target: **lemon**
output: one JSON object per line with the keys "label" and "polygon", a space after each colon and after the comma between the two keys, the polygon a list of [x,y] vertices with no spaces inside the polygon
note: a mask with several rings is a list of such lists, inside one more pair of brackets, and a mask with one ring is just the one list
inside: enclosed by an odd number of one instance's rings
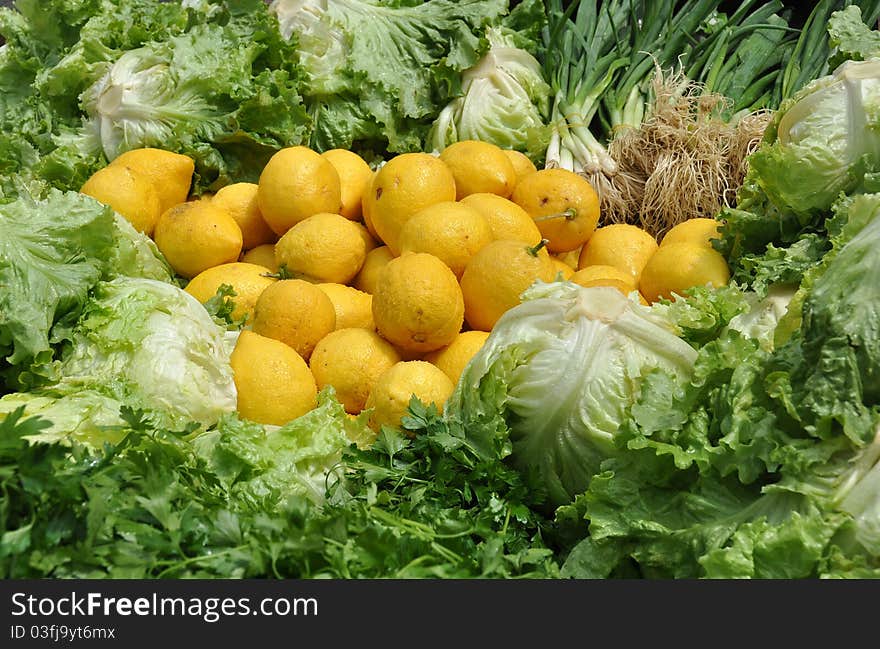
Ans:
{"label": "lemon", "polygon": [[317,282],[349,283],[361,269],[368,251],[371,239],[364,226],[335,213],[319,213],[308,217],[296,224],[280,237],[275,246],[276,261],[279,267],[284,267],[294,276]]}
{"label": "lemon", "polygon": [[701,243],[713,248],[711,240],[720,238],[720,230],[721,222],[713,218],[698,217],[694,217],[679,223],[669,229],[661,239],[660,245],[668,245],[673,243],[688,242]]}
{"label": "lemon", "polygon": [[582,246],[574,250],[558,253],[552,253],[551,256],[556,258],[563,262],[574,270],[578,270],[578,263],[581,251],[582,251]]}
{"label": "lemon", "polygon": [[367,254],[361,269],[352,281],[352,285],[359,290],[370,294],[374,294],[380,270],[395,256],[388,247],[383,245],[372,249]]}
{"label": "lemon", "polygon": [[516,171],[511,161],[501,148],[492,143],[476,140],[461,140],[446,147],[439,155],[440,159],[447,164],[454,176],[456,188],[456,197],[459,201],[466,196],[475,193],[491,193],[504,197],[509,197],[516,183]]}
{"label": "lemon", "polygon": [[536,166],[527,155],[517,150],[511,149],[504,149],[504,153],[512,163],[515,171],[516,183],[518,183],[524,176],[537,170]]}
{"label": "lemon", "polygon": [[640,291],[647,301],[652,303],[662,298],[673,299],[673,294],[683,295],[686,290],[695,286],[711,285],[717,288],[727,284],[731,275],[725,259],[719,252],[701,243],[684,242],[667,244],[659,247],[648,261],[642,273],[639,285]]}
{"label": "lemon", "polygon": [[520,303],[520,295],[537,280],[548,282],[554,281],[556,270],[545,248],[514,240],[496,240],[481,249],[469,262],[461,278],[461,286],[465,307],[465,320],[472,329],[491,331],[496,322],[507,310]]}
{"label": "lemon", "polygon": [[195,165],[193,159],[186,155],[153,147],[144,147],[124,152],[110,162],[110,166],[120,165],[129,167],[146,177],[152,182],[157,192],[160,204],[160,213],[178,204],[186,201],[190,192]]}
{"label": "lemon", "polygon": [[370,391],[381,374],[402,359],[393,346],[374,331],[361,328],[341,328],[330,333],[319,341],[310,357],[310,366],[319,390],[329,385],[335,389],[337,399],[341,402],[348,413],[355,414],[360,413],[364,408]]}
{"label": "lemon", "polygon": [[403,225],[410,217],[421,209],[438,202],[456,200],[455,181],[451,171],[443,161],[429,153],[413,152],[396,155],[381,167],[373,177],[363,204],[364,212],[379,240],[390,248],[395,255],[400,253],[399,236]]}
{"label": "lemon", "polygon": [[602,264],[594,264],[596,265],[587,266],[573,273],[568,279],[572,282],[585,287],[600,286],[613,286],[626,293],[636,290],[637,286],[631,274],[615,266]]}
{"label": "lemon", "polygon": [[429,253],[409,253],[388,262],[380,272],[372,304],[374,321],[380,334],[393,344],[406,351],[418,353],[434,350],[449,344],[462,328],[464,308],[462,293],[455,275],[443,261]]}
{"label": "lemon", "polygon": [[221,286],[225,284],[230,286],[236,294],[231,299],[235,305],[231,317],[237,321],[245,317],[248,324],[253,320],[254,307],[259,296],[265,288],[274,283],[277,279],[267,276],[268,269],[260,265],[242,262],[231,262],[206,269],[195,276],[187,283],[185,290],[203,304],[213,297]]}
{"label": "lemon", "polygon": [[468,363],[481,348],[489,336],[488,332],[476,330],[463,331],[447,346],[425,355],[424,360],[435,365],[449,377],[453,384],[456,384]]}
{"label": "lemon", "polygon": [[517,204],[506,198],[490,193],[483,192],[467,195],[460,202],[479,211],[488,222],[491,230],[493,239],[516,239],[532,244],[540,240],[542,236],[537,226],[528,213]]}
{"label": "lemon", "polygon": [[442,260],[459,279],[470,258],[484,246],[493,240],[491,229],[487,221],[480,212],[460,202],[452,201],[445,201],[425,207],[412,216],[402,227],[399,238],[401,255],[410,252],[422,252],[431,254]]}
{"label": "lemon", "polygon": [[575,271],[573,268],[562,260],[552,255],[549,257],[554,268],[554,277],[561,275],[562,279],[566,280],[571,278]]}
{"label": "lemon", "polygon": [[635,225],[619,223],[598,228],[583,246],[578,261],[578,269],[593,265],[609,265],[614,266],[630,275],[635,285],[638,285],[639,277],[645,264],[658,248],[657,242],[649,232]]}
{"label": "lemon", "polygon": [[373,172],[368,163],[358,154],[350,150],[337,148],[325,151],[320,154],[333,165],[340,177],[341,195],[341,206],[339,213],[349,219],[357,221],[362,218],[362,198],[372,178]]}
{"label": "lemon", "polygon": [[314,284],[298,279],[279,280],[263,290],[255,304],[252,330],[261,335],[281,341],[296,350],[307,362],[318,341],[336,328],[336,313],[330,298]]}
{"label": "lemon", "polygon": [[381,241],[381,238],[376,231],[371,218],[372,202],[369,198],[373,182],[379,170],[374,170],[368,180],[367,186],[364,191],[361,201],[361,211],[362,221],[370,234],[377,241]]}
{"label": "lemon", "polygon": [[184,278],[192,278],[206,269],[222,264],[237,261],[242,249],[242,235],[240,227],[227,211],[214,205],[210,200],[194,200],[175,205],[160,216],[156,224],[153,237],[157,246],[176,273]]}
{"label": "lemon", "polygon": [[230,358],[237,395],[237,411],[241,418],[269,425],[282,425],[312,410],[317,403],[317,388],[315,380],[305,360],[294,350],[280,341],[265,337],[248,330],[242,330]]}
{"label": "lemon", "polygon": [[516,185],[511,196],[512,200],[523,208],[535,221],[544,238],[548,240],[548,250],[555,253],[570,251],[584,244],[596,230],[600,214],[599,198],[593,186],[579,174],[562,168],[541,169],[522,178]]}
{"label": "lemon", "polygon": [[258,203],[263,218],[277,235],[282,235],[294,225],[314,214],[325,212],[338,213],[342,205],[340,177],[333,164],[319,153],[305,146],[297,145],[280,149],[268,161],[261,171],[258,182]]}
{"label": "lemon", "polygon": [[454,385],[447,375],[436,366],[426,361],[413,360],[398,362],[386,370],[378,377],[369,394],[365,406],[370,411],[369,424],[372,429],[378,432],[383,425],[399,427],[402,419],[408,412],[410,402],[413,395],[425,404],[434,404],[440,412],[454,389]]}
{"label": "lemon", "polygon": [[240,261],[255,264],[262,266],[269,271],[273,273],[278,273],[278,265],[275,256],[275,243],[266,243],[244,251],[240,257]]}
{"label": "lemon", "polygon": [[328,296],[333,304],[336,315],[336,329],[351,328],[358,328],[375,329],[372,312],[372,295],[350,286],[338,283],[319,283],[315,285]]}
{"label": "lemon", "polygon": [[276,242],[277,236],[264,220],[260,211],[257,199],[258,185],[254,183],[244,182],[237,182],[225,186],[218,190],[210,199],[212,204],[228,211],[233,218],[238,224],[242,232],[242,246],[244,250],[249,250],[260,245]]}
{"label": "lemon", "polygon": [[137,230],[151,237],[161,213],[161,203],[155,187],[148,177],[127,166],[121,165],[109,165],[93,173],[81,187],[80,192],[89,196],[110,207],[128,221]]}

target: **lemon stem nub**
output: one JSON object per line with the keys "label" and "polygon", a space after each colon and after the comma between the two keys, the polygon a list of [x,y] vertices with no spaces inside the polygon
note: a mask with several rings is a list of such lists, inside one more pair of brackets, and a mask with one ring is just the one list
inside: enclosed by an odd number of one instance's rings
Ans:
{"label": "lemon stem nub", "polygon": [[534,257],[536,257],[541,249],[545,247],[549,243],[548,239],[544,238],[539,243],[532,247],[527,247],[528,253]]}
{"label": "lemon stem nub", "polygon": [[533,218],[534,222],[540,222],[554,219],[563,218],[570,221],[577,217],[577,209],[570,207],[561,212],[556,213]]}

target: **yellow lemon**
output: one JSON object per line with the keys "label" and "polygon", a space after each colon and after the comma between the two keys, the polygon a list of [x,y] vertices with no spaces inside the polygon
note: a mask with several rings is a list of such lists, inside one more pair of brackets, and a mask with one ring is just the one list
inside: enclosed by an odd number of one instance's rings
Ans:
{"label": "yellow lemon", "polygon": [[350,150],[337,148],[325,151],[320,154],[333,165],[339,175],[341,188],[341,206],[339,213],[349,219],[356,221],[362,219],[362,198],[372,178],[373,172],[368,163],[358,154]]}
{"label": "yellow lemon", "polygon": [[157,221],[153,236],[155,243],[175,272],[182,277],[191,278],[211,267],[238,260],[242,249],[242,235],[240,227],[228,212],[206,200],[195,200],[178,204],[163,213]]}
{"label": "yellow lemon", "polygon": [[631,276],[634,284],[638,285],[640,274],[648,260],[658,248],[657,242],[649,232],[635,225],[619,223],[598,228],[583,246],[578,261],[578,270],[593,265],[610,265],[618,268]]}
{"label": "yellow lemon", "polygon": [[372,295],[350,286],[338,283],[319,283],[315,285],[328,296],[333,304],[336,314],[336,329],[357,328],[375,329],[372,312]]}
{"label": "yellow lemon", "polygon": [[476,330],[468,330],[460,333],[452,343],[445,347],[425,355],[422,359],[435,365],[445,373],[455,385],[465,368],[472,358],[481,348],[489,336],[488,332]]}
{"label": "yellow lemon", "polygon": [[613,286],[626,293],[636,290],[637,286],[632,277],[629,273],[615,266],[600,264],[588,266],[573,273],[568,279],[572,282],[585,287],[600,286]]}
{"label": "yellow lemon", "polygon": [[709,285],[717,288],[728,284],[730,273],[726,260],[720,253],[702,243],[683,242],[664,245],[659,247],[649,260],[642,272],[639,287],[640,291],[647,301],[652,303],[662,298],[673,299],[673,294],[683,295],[686,290],[695,286]]}
{"label": "yellow lemon", "polygon": [[503,197],[509,197],[516,183],[516,171],[511,161],[501,148],[492,143],[476,140],[462,140],[449,145],[441,152],[439,157],[451,170],[455,180],[457,200],[474,193],[483,192],[496,194]]}
{"label": "yellow lemon", "polygon": [[529,214],[517,204],[506,198],[490,193],[481,192],[468,195],[461,199],[461,203],[473,208],[480,212],[488,222],[492,232],[492,239],[514,239],[523,241],[531,244],[540,240],[542,236],[537,226]]}
{"label": "yellow lemon", "polygon": [[712,247],[711,239],[720,239],[721,222],[714,218],[696,217],[681,222],[669,229],[661,239],[660,246],[674,243],[689,242],[700,243]]}
{"label": "yellow lemon", "polygon": [[412,252],[422,252],[432,254],[446,263],[456,276],[460,277],[469,259],[484,246],[493,240],[491,229],[488,222],[480,212],[460,202],[452,201],[444,201],[421,209],[406,222],[401,230],[399,239],[401,254]]}
{"label": "yellow lemon", "polygon": [[361,213],[362,221],[370,234],[378,242],[382,242],[381,238],[376,231],[372,221],[371,215],[372,205],[374,201],[370,200],[370,194],[373,181],[378,173],[378,170],[373,170],[361,199]]}
{"label": "yellow lemon", "polygon": [[440,412],[454,389],[453,383],[443,371],[429,362],[418,360],[398,362],[386,370],[378,377],[369,394],[365,406],[370,411],[369,424],[372,429],[378,432],[383,425],[399,427],[402,419],[408,412],[410,401],[413,396],[426,404],[434,404]]}
{"label": "yellow lemon", "polygon": [[517,150],[511,149],[504,149],[504,152],[513,165],[515,172],[517,183],[526,175],[537,170],[533,161],[525,154]]}
{"label": "yellow lemon", "polygon": [[498,320],[507,310],[520,303],[520,295],[537,280],[548,282],[554,281],[556,270],[545,248],[540,245],[533,246],[518,240],[496,240],[481,249],[469,262],[461,278],[461,286],[465,307],[465,319],[470,327],[477,330],[490,331]]}
{"label": "yellow lemon", "polygon": [[275,256],[275,243],[266,243],[244,251],[240,257],[240,261],[259,265],[273,273],[278,273],[278,265]]}
{"label": "yellow lemon", "polygon": [[455,181],[451,171],[445,163],[437,157],[423,152],[397,154],[381,167],[373,177],[363,204],[364,212],[381,242],[388,246],[396,255],[400,253],[399,236],[403,225],[410,217],[421,209],[438,202],[456,200]]}
{"label": "yellow lemon", "polygon": [[284,267],[294,276],[317,282],[349,283],[361,269],[369,249],[371,239],[364,226],[335,213],[318,213],[304,219],[289,229],[278,241],[275,246],[276,261],[279,267]]}
{"label": "yellow lemon", "polygon": [[275,278],[267,276],[268,270],[260,265],[242,262],[231,262],[209,268],[196,275],[187,283],[185,290],[203,304],[213,297],[221,286],[225,284],[230,286],[236,294],[231,298],[234,306],[232,314],[232,319],[239,320],[246,317],[248,325],[253,319],[254,308],[258,298],[264,289],[275,282]]}
{"label": "yellow lemon", "polygon": [[281,342],[247,330],[242,330],[230,358],[237,395],[237,411],[241,418],[269,425],[282,425],[305,414],[317,405],[317,388],[315,380],[306,362],[295,350]]}
{"label": "yellow lemon", "polygon": [[395,348],[374,331],[361,328],[342,328],[330,333],[319,341],[310,357],[310,367],[320,390],[329,385],[335,389],[337,399],[341,402],[348,413],[355,414],[359,413],[364,409],[369,393],[381,374],[401,360]]}
{"label": "yellow lemon", "polygon": [[151,237],[161,213],[161,203],[154,185],[148,177],[127,166],[121,165],[110,165],[100,169],[90,176],[82,186],[80,192],[90,196],[102,203],[109,206],[127,220],[137,230]]}
{"label": "yellow lemon", "polygon": [[144,147],[124,152],[110,162],[110,166],[118,165],[127,166],[148,178],[154,184],[160,203],[160,213],[175,205],[186,201],[190,192],[195,165],[193,159],[186,155],[153,147]]}
{"label": "yellow lemon", "polygon": [[570,251],[584,244],[596,230],[600,214],[599,196],[588,180],[576,173],[562,168],[540,169],[524,177],[518,182],[511,196],[512,200],[526,210],[535,221],[544,238],[548,240],[548,250],[556,253]]}
{"label": "yellow lemon", "polygon": [[370,294],[374,294],[377,283],[380,270],[395,256],[388,247],[383,245],[372,249],[367,254],[361,269],[352,281],[352,285],[359,290]]}
{"label": "yellow lemon", "polygon": [[257,300],[254,308],[253,331],[262,335],[285,343],[295,350],[307,361],[318,341],[336,328],[336,314],[333,304],[328,296],[313,284],[299,279],[278,280],[263,291]]}
{"label": "yellow lemon", "polygon": [[449,344],[462,328],[464,308],[462,293],[455,275],[443,261],[427,253],[409,253],[388,262],[381,270],[372,303],[374,321],[380,334],[393,344],[404,350],[419,353],[434,350]]}
{"label": "yellow lemon", "polygon": [[565,280],[570,279],[575,272],[569,265],[557,257],[551,255],[550,259],[554,267],[554,277],[560,275]]}
{"label": "yellow lemon", "polygon": [[268,161],[262,170],[258,182],[258,203],[263,218],[277,235],[282,235],[294,225],[314,214],[325,212],[338,213],[342,205],[340,177],[333,164],[319,153],[305,146],[297,145],[280,149]]}
{"label": "yellow lemon", "polygon": [[578,270],[578,263],[580,254],[582,250],[582,246],[577,249],[560,253],[552,253],[550,257],[555,257],[570,267],[574,270]]}
{"label": "yellow lemon", "polygon": [[237,182],[225,186],[220,189],[212,196],[211,201],[214,205],[227,210],[242,230],[243,250],[249,250],[257,246],[276,242],[277,236],[264,220],[260,211],[257,199],[258,184],[246,182]]}

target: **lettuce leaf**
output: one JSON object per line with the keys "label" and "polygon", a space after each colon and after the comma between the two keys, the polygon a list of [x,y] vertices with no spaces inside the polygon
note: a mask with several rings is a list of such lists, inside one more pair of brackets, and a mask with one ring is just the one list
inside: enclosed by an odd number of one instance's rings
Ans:
{"label": "lettuce leaf", "polygon": [[581,520],[583,540],[572,547],[562,572],[570,576],[608,577],[630,571],[648,577],[781,578],[875,576],[880,574],[880,484],[878,468],[880,420],[880,328],[877,324],[880,295],[876,246],[880,244],[880,196],[860,193],[840,201],[828,226],[833,233],[828,254],[807,272],[785,315],[776,321],[786,334],[768,346],[766,331],[751,339],[732,326],[700,348],[689,383],[676,387],[664,373],[654,372],[644,378],[638,399],[629,408],[615,441],[626,451],[609,456],[582,496],[557,515],[563,521]]}
{"label": "lettuce leaf", "polygon": [[628,406],[636,399],[642,381],[655,370],[669,377],[673,385],[688,379],[697,351],[676,335],[673,322],[663,314],[642,306],[613,288],[601,287],[585,289],[569,282],[537,283],[523,295],[523,302],[503,315],[484,344],[468,364],[444,410],[479,431],[501,417],[510,431],[511,461],[525,472],[535,472],[546,486],[551,500],[555,505],[566,504],[585,489],[605,458],[617,453],[616,437]]}
{"label": "lettuce leaf", "polygon": [[[36,7],[27,2],[20,14],[7,13],[7,26],[0,22],[0,29],[11,30],[7,65],[0,65],[0,83],[20,88],[8,98],[6,130],[20,133],[42,154],[34,172],[61,189],[78,189],[89,175],[125,150],[152,145],[190,155],[196,162],[195,188],[197,192],[239,180],[255,180],[258,170],[279,147],[307,142],[312,126],[299,94],[300,72],[296,63],[294,44],[283,39],[264,1],[250,0],[234,2],[162,3],[140,0],[88,0],[51,0]],[[37,26],[53,20],[66,26],[46,44],[39,43]]]}
{"label": "lettuce leaf", "polygon": [[507,11],[507,0],[432,0],[422,3],[375,0],[273,0],[269,10],[278,17],[281,33],[298,44],[298,56],[306,76],[303,92],[315,123],[312,145],[319,149],[363,147],[381,151],[401,152],[421,149],[432,121],[442,108],[461,88],[460,73],[475,63],[486,49],[484,27]]}
{"label": "lettuce leaf", "polygon": [[0,414],[9,413],[24,404],[27,416],[38,414],[52,423],[32,441],[67,441],[71,435],[83,443],[99,446],[107,439],[107,429],[122,424],[120,412],[122,406],[146,413],[153,425],[177,430],[188,425],[212,426],[222,415],[235,411],[236,392],[229,363],[235,335],[218,326],[198,301],[174,284],[150,279],[120,276],[97,284],[73,327],[62,357],[53,363],[50,384],[24,392],[8,394],[0,399]]}

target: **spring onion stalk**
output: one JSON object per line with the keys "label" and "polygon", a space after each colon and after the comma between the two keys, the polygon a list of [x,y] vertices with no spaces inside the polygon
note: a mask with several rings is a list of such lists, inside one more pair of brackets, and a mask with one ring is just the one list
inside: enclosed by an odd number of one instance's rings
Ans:
{"label": "spring onion stalk", "polygon": [[628,38],[624,33],[631,28],[628,14],[630,3],[625,1],[569,3],[566,10],[560,0],[549,0],[548,5],[548,22],[544,35],[546,48],[545,71],[554,93],[551,120],[553,130],[545,158],[545,167],[560,167],[578,171],[588,176],[601,173],[613,176],[617,170],[617,165],[591,127],[602,96],[616,81],[628,60]]}
{"label": "spring onion stalk", "polygon": [[858,5],[861,11],[863,21],[869,25],[875,25],[880,17],[880,1],[874,0],[853,3],[836,0],[819,0],[807,16],[796,43],[784,66],[779,82],[774,89],[777,104],[791,96],[810,81],[830,73],[828,62],[830,51],[827,26],[832,13],[852,4]]}

